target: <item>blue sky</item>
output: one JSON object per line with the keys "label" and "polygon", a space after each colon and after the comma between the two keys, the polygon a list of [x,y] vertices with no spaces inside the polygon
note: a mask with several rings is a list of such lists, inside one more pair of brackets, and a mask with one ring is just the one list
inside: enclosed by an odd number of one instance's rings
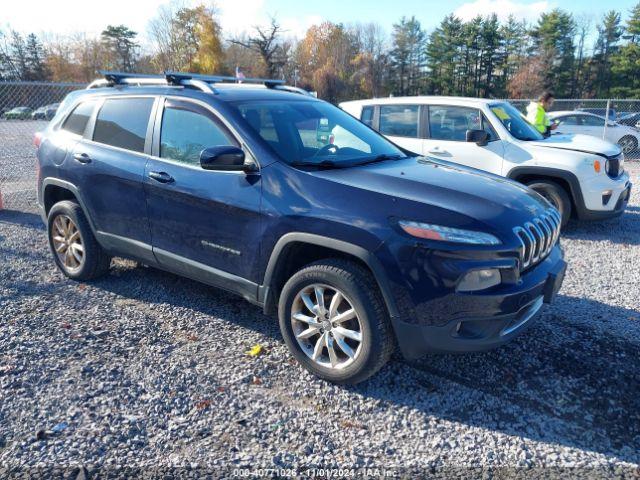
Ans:
{"label": "blue sky", "polygon": [[[465,18],[494,11],[504,18],[511,12],[518,17],[533,20],[542,12],[558,7],[565,9],[578,16],[590,18],[595,25],[607,9],[617,9],[626,17],[635,0],[609,0],[605,2],[590,0],[437,0],[315,0],[214,0],[219,12],[224,33],[228,37],[234,36],[255,24],[264,22],[270,14],[276,14],[291,36],[300,36],[310,25],[325,20],[348,23],[373,21],[381,24],[388,31],[401,16],[415,15],[428,30],[435,28],[442,18],[450,12]],[[175,0],[34,0],[12,1],[3,0],[0,27],[5,28],[9,25],[16,30],[53,34],[67,34],[80,31],[93,35],[97,34],[108,24],[124,23],[145,36],[149,19],[154,16],[158,6]],[[176,0],[184,4],[201,3],[197,0]]]}

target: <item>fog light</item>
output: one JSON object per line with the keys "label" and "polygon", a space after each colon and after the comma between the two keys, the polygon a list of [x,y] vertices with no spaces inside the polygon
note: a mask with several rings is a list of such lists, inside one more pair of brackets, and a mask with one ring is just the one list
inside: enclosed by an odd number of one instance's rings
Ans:
{"label": "fog light", "polygon": [[606,206],[611,198],[613,194],[613,191],[611,190],[606,190],[602,192],[602,202],[603,206]]}
{"label": "fog light", "polygon": [[480,270],[474,270],[465,274],[460,281],[457,287],[457,291],[467,292],[470,291],[477,291],[486,289],[501,283],[501,275],[499,269],[482,269]]}

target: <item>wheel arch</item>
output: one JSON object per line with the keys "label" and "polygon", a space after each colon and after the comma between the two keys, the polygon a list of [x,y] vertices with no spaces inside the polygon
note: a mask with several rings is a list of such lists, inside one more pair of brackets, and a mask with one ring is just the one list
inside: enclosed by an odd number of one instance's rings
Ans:
{"label": "wheel arch", "polygon": [[572,205],[574,211],[578,212],[584,210],[584,201],[579,181],[576,175],[571,172],[559,169],[555,169],[543,167],[516,167],[510,171],[507,177],[522,184],[526,184],[536,180],[549,180],[557,183],[565,189],[570,198]]}
{"label": "wheel arch", "polygon": [[56,203],[63,200],[72,200],[77,202],[82,210],[95,236],[96,229],[83,201],[80,193],[76,186],[69,182],[56,178],[48,177],[43,180],[41,190],[42,206],[45,220],[52,206]]}
{"label": "wheel arch", "polygon": [[344,241],[309,233],[297,232],[291,232],[281,237],[272,250],[264,275],[263,283],[259,288],[258,299],[264,306],[265,313],[271,313],[276,310],[280,292],[289,277],[296,271],[308,264],[326,258],[344,258],[358,263],[370,272],[380,289],[385,305],[390,316],[398,317],[398,310],[392,295],[386,274],[379,260],[369,251],[357,245]]}

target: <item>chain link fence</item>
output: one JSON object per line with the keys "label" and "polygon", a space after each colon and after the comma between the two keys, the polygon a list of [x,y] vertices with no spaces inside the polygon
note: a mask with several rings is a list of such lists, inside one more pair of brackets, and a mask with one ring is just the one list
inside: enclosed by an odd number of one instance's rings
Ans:
{"label": "chain link fence", "polygon": [[[554,133],[582,134],[598,137],[620,145],[624,152],[627,159],[634,160],[640,159],[640,100],[636,99],[556,99],[549,113],[550,117],[559,124]],[[508,100],[526,115],[526,110],[531,100],[527,99]]]}
{"label": "chain link fence", "polygon": [[[0,82],[0,208],[27,211],[36,211],[35,181],[36,176],[33,140],[35,133],[45,128],[48,122],[55,114],[58,105],[69,92],[87,87],[82,84],[34,82]],[[640,100],[595,99],[557,99],[549,115],[558,119],[559,125],[555,132],[566,133],[580,133],[606,139],[623,146],[627,159],[640,159]],[[526,99],[508,100],[524,113],[530,100]]]}
{"label": "chain link fence", "polygon": [[36,211],[36,169],[33,141],[35,133],[44,129],[49,121],[55,114],[58,105],[69,92],[86,87],[82,84],[33,82],[0,82],[0,207],[13,210]]}

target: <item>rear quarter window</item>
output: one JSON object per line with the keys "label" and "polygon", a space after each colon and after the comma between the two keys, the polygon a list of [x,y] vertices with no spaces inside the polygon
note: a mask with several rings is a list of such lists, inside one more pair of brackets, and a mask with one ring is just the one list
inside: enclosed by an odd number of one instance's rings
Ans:
{"label": "rear quarter window", "polygon": [[106,100],[100,110],[97,117],[93,135],[93,141],[137,152],[144,152],[146,133],[154,98],[115,98]]}
{"label": "rear quarter window", "polygon": [[78,104],[64,122],[61,128],[66,131],[79,135],[83,135],[85,131],[86,127],[96,105],[96,101],[88,101]]}

